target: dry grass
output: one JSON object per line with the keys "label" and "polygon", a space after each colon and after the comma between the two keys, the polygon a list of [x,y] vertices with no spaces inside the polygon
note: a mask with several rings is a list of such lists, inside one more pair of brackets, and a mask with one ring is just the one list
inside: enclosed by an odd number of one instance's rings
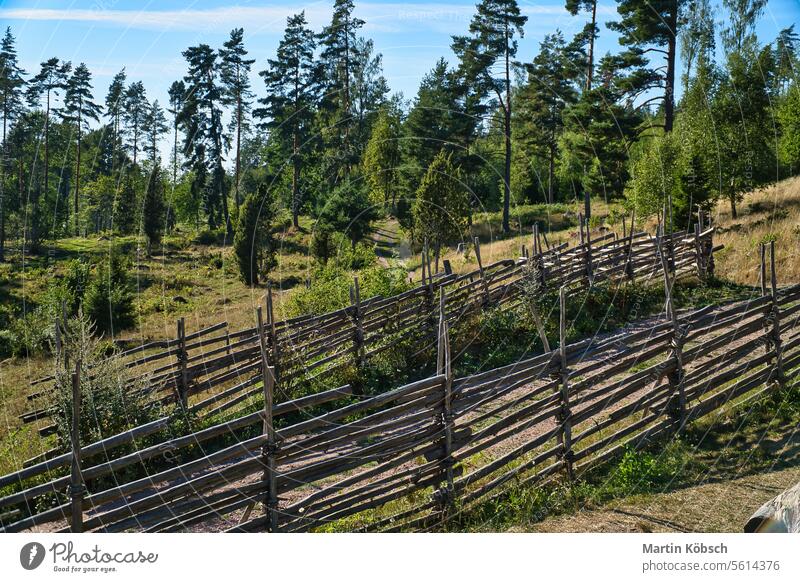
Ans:
{"label": "dry grass", "polygon": [[745,196],[744,200],[740,205],[739,215],[735,220],[731,216],[729,204],[723,200],[718,206],[715,218],[718,229],[715,239],[715,244],[724,244],[725,248],[715,255],[718,275],[737,283],[755,285],[759,283],[759,242],[775,240],[778,281],[780,285],[800,283],[800,177],[795,177],[766,188],[757,190]]}

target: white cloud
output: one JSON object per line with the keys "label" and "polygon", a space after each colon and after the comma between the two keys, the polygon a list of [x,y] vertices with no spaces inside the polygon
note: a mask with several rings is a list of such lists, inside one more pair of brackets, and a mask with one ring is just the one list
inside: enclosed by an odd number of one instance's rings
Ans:
{"label": "white cloud", "polygon": [[[305,6],[293,4],[253,7],[230,6],[205,9],[165,10],[62,9],[30,8],[18,8],[0,9],[0,19],[38,21],[70,21],[124,27],[130,29],[143,29],[163,31],[194,31],[227,30],[233,27],[246,27],[249,34],[260,32],[282,32],[285,26],[286,17],[304,9],[311,28],[318,29],[329,22],[331,11],[331,2],[314,2]],[[462,4],[426,3],[389,3],[361,2],[356,5],[356,15],[367,21],[367,29],[391,32],[400,32],[410,29],[447,27],[451,25],[468,23],[475,11],[475,2],[468,0]],[[562,17],[567,15],[560,1],[557,5],[522,4],[519,9],[532,20],[536,17]],[[600,14],[613,12],[613,6],[601,5],[599,9]]]}

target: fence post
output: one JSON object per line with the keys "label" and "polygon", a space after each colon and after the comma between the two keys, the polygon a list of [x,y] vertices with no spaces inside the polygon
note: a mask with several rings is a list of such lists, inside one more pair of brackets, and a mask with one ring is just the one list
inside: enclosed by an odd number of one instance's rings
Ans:
{"label": "fence post", "polygon": [[445,302],[445,289],[440,289],[438,337],[437,348],[437,375],[444,375],[442,423],[443,433],[443,449],[442,464],[444,468],[444,476],[445,488],[438,491],[439,499],[441,506],[443,522],[447,517],[447,512],[452,500],[452,495],[454,487],[454,478],[452,453],[453,441],[453,428],[454,418],[452,412],[452,371],[448,324],[446,319]]}
{"label": "fence post", "polygon": [[559,342],[560,402],[560,407],[558,415],[558,421],[561,426],[561,430],[559,434],[559,440],[562,447],[562,456],[569,481],[574,481],[572,437],[571,414],[569,392],[569,370],[567,364],[566,319],[566,285],[559,288]]}
{"label": "fence post", "polygon": [[581,232],[583,232],[584,224],[586,232],[585,240],[582,233],[581,237],[582,243],[585,242],[585,257],[587,278],[590,286],[594,284],[594,279],[592,258],[591,237],[589,223],[581,214],[580,220],[581,224]]}
{"label": "fence post", "polygon": [[706,274],[705,259],[700,239],[700,224],[699,222],[694,225],[694,240],[696,259],[696,264],[697,274],[700,281],[705,283],[707,279]]}
{"label": "fence post", "polygon": [[480,276],[484,294],[484,301],[487,305],[490,298],[488,286],[485,276],[481,255],[480,248],[479,238],[477,236],[473,236],[473,241],[476,257],[478,263]]}
{"label": "fence post", "polygon": [[[666,375],[673,392],[670,397],[670,414],[680,421],[678,432],[683,428],[686,418],[686,400],[684,388],[685,375],[682,356],[682,350],[685,337],[684,330],[680,327],[674,305],[672,293],[674,278],[670,276],[668,261],[662,245],[663,238],[660,234],[657,238],[658,253],[660,257],[665,287],[666,312],[672,324],[673,336],[671,341],[672,351],[669,358],[674,360],[675,369]],[[675,393],[677,393],[677,406],[674,400]],[[663,233],[661,224],[658,230]]]}
{"label": "fence post", "polygon": [[71,377],[72,383],[72,409],[71,444],[72,455],[70,485],[69,491],[71,500],[71,509],[70,532],[75,533],[83,533],[83,512],[82,507],[84,492],[84,487],[81,468],[80,426],[81,404],[80,375],[81,362],[79,358]]}
{"label": "fence post", "polygon": [[178,382],[178,399],[181,406],[186,410],[188,399],[188,372],[187,368],[188,362],[188,355],[186,349],[185,319],[182,316],[177,322],[177,335],[178,343],[177,360],[180,376]]}
{"label": "fence post", "polygon": [[278,528],[278,516],[277,477],[275,467],[275,455],[277,451],[277,447],[273,422],[273,395],[275,379],[274,374],[274,368],[270,367],[268,361],[266,336],[261,307],[257,307],[257,322],[259,333],[264,401],[264,412],[263,433],[266,437],[266,441],[262,447],[262,462],[265,468],[262,480],[267,484],[266,509],[269,519],[269,532],[275,532]]}
{"label": "fence post", "polygon": [[[629,281],[633,281],[635,279],[635,275],[632,263],[633,250],[632,250],[635,226],[635,208],[631,213],[631,221],[630,230],[628,234],[628,241],[624,271]],[[623,222],[624,224],[624,217]]]}
{"label": "fence post", "polygon": [[352,305],[352,317],[355,328],[354,335],[354,347],[356,359],[356,365],[360,370],[364,364],[364,334],[362,322],[360,290],[358,277],[354,277],[354,284],[350,289],[350,297]]}
{"label": "fence post", "polygon": [[784,370],[782,354],[782,342],[780,330],[780,313],[777,301],[777,281],[775,251],[775,240],[770,241],[770,268],[771,310],[769,318],[771,321],[770,331],[772,347],[774,351],[775,361],[775,371],[774,380],[779,387],[783,387],[786,381]]}
{"label": "fence post", "polygon": [[266,298],[266,310],[267,322],[269,326],[269,345],[272,350],[274,375],[277,384],[280,372],[280,352],[276,329],[276,321],[274,313],[274,307],[271,282],[268,286]]}

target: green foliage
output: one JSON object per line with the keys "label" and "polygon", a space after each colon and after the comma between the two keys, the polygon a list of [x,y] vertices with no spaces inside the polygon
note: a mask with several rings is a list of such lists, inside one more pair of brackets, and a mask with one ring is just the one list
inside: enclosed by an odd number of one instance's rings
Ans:
{"label": "green foliage", "polygon": [[465,236],[468,218],[470,213],[468,192],[462,181],[460,169],[453,164],[452,155],[443,150],[434,159],[427,171],[417,191],[413,212],[414,218],[414,233],[418,243],[426,240],[438,255],[442,247],[459,240]]}
{"label": "green foliage", "polygon": [[663,490],[671,486],[684,470],[687,455],[684,444],[679,440],[674,440],[662,451],[655,453],[628,448],[608,479],[602,486],[618,496],[637,494]]}
{"label": "green foliage", "polygon": [[390,202],[394,208],[397,192],[396,184],[398,175],[399,153],[398,135],[399,125],[397,117],[391,112],[385,109],[380,112],[376,121],[373,126],[372,134],[364,152],[362,163],[364,176],[368,184],[370,200],[376,204],[381,204],[388,208]]}
{"label": "green foliage", "polygon": [[319,222],[325,225],[332,231],[337,231],[345,234],[351,242],[351,246],[355,250],[356,244],[372,232],[372,224],[379,216],[378,210],[369,200],[363,182],[351,180],[347,180],[339,185],[332,193],[319,214]]}
{"label": "green foliage", "polygon": [[643,152],[634,162],[632,168],[632,178],[628,185],[627,195],[628,199],[634,205],[637,217],[648,217],[661,214],[665,204],[680,198],[680,144],[672,132],[649,139]]}
{"label": "green foliage", "polygon": [[159,168],[156,165],[151,172],[148,181],[144,199],[143,218],[143,228],[147,241],[147,250],[149,255],[153,246],[160,244],[165,226],[165,208],[164,185]]}
{"label": "green foliage", "polygon": [[92,320],[98,332],[111,333],[128,327],[134,323],[133,293],[130,287],[128,273],[131,263],[119,252],[111,252],[109,256],[100,262],[95,268],[95,273],[87,287],[83,301],[83,312]]}
{"label": "green foliage", "polygon": [[239,218],[234,237],[234,249],[241,279],[248,285],[256,285],[259,281],[259,273],[264,272],[268,273],[277,263],[276,255],[277,243],[272,232],[273,226],[276,216],[276,206],[271,189],[262,183],[255,195],[251,194],[246,197],[239,211]]}
{"label": "green foliage", "polygon": [[778,109],[777,113],[781,128],[781,134],[779,146],[781,161],[795,170],[800,167],[800,82],[795,81],[790,87],[786,96]]}
{"label": "green foliage", "polygon": [[[70,363],[80,362],[80,385],[81,397],[80,436],[82,444],[92,442],[140,425],[157,418],[159,410],[156,405],[147,403],[148,385],[146,379],[133,380],[122,360],[115,356],[109,357],[104,343],[96,338],[94,327],[87,317],[80,315],[69,320],[64,336],[64,348],[70,355]],[[69,449],[72,419],[72,375],[74,368],[66,369],[60,365],[56,369],[54,390],[49,394],[50,404],[55,410],[53,418],[64,451]]]}

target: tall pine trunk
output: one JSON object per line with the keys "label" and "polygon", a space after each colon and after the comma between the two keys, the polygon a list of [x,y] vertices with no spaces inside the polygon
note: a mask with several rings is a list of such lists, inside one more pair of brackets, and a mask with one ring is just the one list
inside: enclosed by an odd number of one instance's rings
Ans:
{"label": "tall pine trunk", "polygon": [[77,129],[76,163],[76,178],[75,183],[74,206],[75,235],[79,237],[79,200],[80,178],[81,146],[81,118],[82,108],[80,103],[78,108]]}
{"label": "tall pine trunk", "polygon": [[510,70],[509,37],[508,24],[506,22],[505,65],[506,104],[504,113],[505,153],[504,184],[503,213],[502,227],[504,233],[510,232],[510,188],[511,166],[511,103]]}
{"label": "tall pine trunk", "polygon": [[7,149],[7,120],[8,118],[7,95],[5,95],[3,109],[3,126],[1,159],[0,160],[0,262],[5,262],[5,169]]}
{"label": "tall pine trunk", "polygon": [[665,132],[672,132],[674,121],[674,98],[676,55],[677,44],[676,40],[676,30],[678,22],[678,5],[677,0],[673,0],[668,25],[670,32],[668,41],[667,58],[667,65],[665,83],[665,96],[664,107],[665,115],[664,128]]}
{"label": "tall pine trunk", "polygon": [[236,141],[235,164],[234,192],[236,208],[238,209],[241,203],[239,185],[240,187],[240,152],[241,138],[242,116],[242,107],[241,94],[240,90],[237,94],[237,134]]}
{"label": "tall pine trunk", "polygon": [[588,65],[586,86],[586,90],[590,91],[592,87],[593,71],[594,48],[595,40],[596,16],[597,0],[594,0],[592,8],[591,35],[589,41],[588,56],[587,54]]}

